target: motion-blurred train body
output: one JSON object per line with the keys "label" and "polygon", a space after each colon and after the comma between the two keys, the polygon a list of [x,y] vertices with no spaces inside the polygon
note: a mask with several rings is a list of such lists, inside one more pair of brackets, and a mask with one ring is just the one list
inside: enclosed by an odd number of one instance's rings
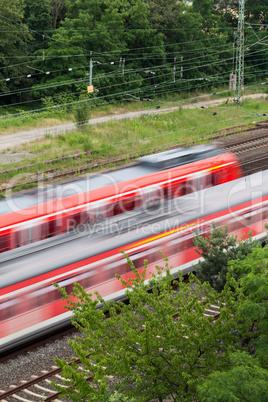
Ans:
{"label": "motion-blurred train body", "polygon": [[138,269],[142,271],[144,258],[148,260],[147,277],[155,270],[155,264],[164,266],[159,250],[167,256],[174,275],[179,271],[184,274],[192,270],[199,259],[193,244],[194,230],[204,235],[208,235],[213,221],[218,226],[228,225],[230,232],[237,234],[239,238],[251,230],[255,239],[264,239],[266,235],[265,224],[268,220],[268,170],[256,174],[170,200],[156,208],[153,213],[145,217],[141,214],[132,218],[131,229],[119,228],[111,233],[106,232],[107,227],[101,232],[88,233],[78,238],[70,238],[66,235],[56,238],[50,239],[51,245],[46,248],[27,248],[27,254],[23,254],[20,249],[12,250],[1,255],[5,258],[1,265],[0,304],[0,352],[11,346],[61,324],[70,317],[70,312],[65,310],[60,292],[52,285],[56,282],[70,293],[75,282],[79,282],[88,292],[92,293],[97,290],[106,298],[117,299],[123,297],[124,292],[119,281],[115,278],[115,274],[120,274],[126,279],[132,277],[132,272],[120,250],[125,251]]}
{"label": "motion-blurred train body", "polygon": [[161,201],[185,195],[194,191],[224,183],[241,177],[241,169],[236,156],[211,145],[206,145],[182,149],[178,149],[140,158],[139,163],[133,166],[117,170],[108,174],[97,175],[65,184],[44,189],[40,188],[22,195],[11,195],[0,201],[0,253],[35,242],[68,232],[80,225],[91,224],[136,210],[147,209]]}

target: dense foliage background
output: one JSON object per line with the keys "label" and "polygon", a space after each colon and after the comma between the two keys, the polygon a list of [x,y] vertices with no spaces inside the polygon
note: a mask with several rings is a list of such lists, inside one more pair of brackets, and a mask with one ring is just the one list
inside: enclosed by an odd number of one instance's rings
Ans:
{"label": "dense foliage background", "polygon": [[[95,103],[110,102],[116,100],[151,98],[179,91],[208,87],[212,89],[221,86],[228,87],[230,73],[234,71],[234,56],[235,34],[237,27],[238,1],[228,0],[223,1],[205,0],[182,1],[170,0],[72,0],[2,0],[0,6],[1,29],[0,38],[0,105],[20,104],[42,106],[44,99],[49,97],[51,104],[60,104],[71,105],[82,94],[86,94],[89,83],[89,66],[91,57],[93,64],[93,84],[95,91],[89,95]],[[257,2],[246,0],[245,8],[245,83],[249,84],[266,77],[267,49],[265,41],[267,26],[267,17],[268,1]]]}

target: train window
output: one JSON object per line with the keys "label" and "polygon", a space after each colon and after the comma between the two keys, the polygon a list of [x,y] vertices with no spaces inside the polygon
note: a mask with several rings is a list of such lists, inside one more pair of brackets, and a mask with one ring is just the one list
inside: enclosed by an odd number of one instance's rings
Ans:
{"label": "train window", "polygon": [[134,210],[135,209],[141,208],[143,203],[142,198],[140,195],[137,195],[135,198]]}
{"label": "train window", "polygon": [[256,223],[260,221],[262,221],[262,209],[256,209],[251,211],[251,223]]}
{"label": "train window", "polygon": [[120,202],[116,202],[115,204],[114,202],[113,212],[113,216],[114,216],[118,215],[122,213],[122,211],[121,207]]}
{"label": "train window", "polygon": [[107,209],[106,205],[101,205],[98,209],[98,221],[100,221],[104,220],[107,216]]}
{"label": "train window", "polygon": [[75,214],[71,216],[73,217],[71,217],[74,223],[74,226],[76,226],[80,224],[81,220],[81,214],[80,212]]}
{"label": "train window", "polygon": [[164,197],[167,198],[176,198],[184,194],[181,194],[181,183],[180,183],[177,181],[168,187],[164,189]]}
{"label": "train window", "polygon": [[210,188],[209,187],[213,186],[212,177],[212,175],[210,174],[206,174],[204,177],[204,182],[202,183],[206,183],[202,185],[206,188]]}
{"label": "train window", "polygon": [[81,213],[80,211],[80,222],[81,224],[85,224],[87,221],[87,213],[86,211],[82,211]]}
{"label": "train window", "polygon": [[181,195],[186,195],[191,193],[197,190],[198,188],[198,183],[196,179],[189,179],[191,180],[184,181],[181,186]]}
{"label": "train window", "polygon": [[97,208],[92,208],[87,210],[87,223],[92,224],[90,223],[94,223],[96,222],[97,212]]}
{"label": "train window", "polygon": [[131,197],[123,199],[119,201],[113,203],[113,210],[111,216],[115,216],[121,214],[134,210],[134,209],[142,207],[143,200],[142,199],[140,196],[136,197],[131,196]]}
{"label": "train window", "polygon": [[110,263],[103,268],[104,273],[105,271],[105,277],[101,279],[104,280],[109,280],[115,278],[115,275],[122,275],[130,271],[131,271],[131,269],[129,265],[125,260],[124,258],[121,259]]}
{"label": "train window", "polygon": [[163,259],[160,253],[159,254],[159,250],[158,248],[154,248],[150,250],[149,249],[148,256],[148,262],[151,264]]}
{"label": "train window", "polygon": [[165,245],[164,253],[166,257],[168,257],[172,256],[173,252],[173,246],[171,245],[167,245],[166,247]]}
{"label": "train window", "polygon": [[241,220],[243,221],[243,225],[246,226],[248,226],[254,223],[256,223],[263,220],[263,210],[260,208],[256,209],[252,209],[241,215]]}
{"label": "train window", "polygon": [[42,225],[34,225],[31,229],[31,242],[35,242],[39,240],[40,240],[40,226]]}
{"label": "train window", "polygon": [[0,236],[0,252],[3,252],[9,250],[9,243],[10,235],[3,235],[5,236]]}
{"label": "train window", "polygon": [[66,233],[64,232],[68,231],[68,218],[66,216],[62,216],[60,219],[61,231],[61,233]]}
{"label": "train window", "polygon": [[19,247],[28,244],[29,239],[28,238],[29,231],[26,227],[26,229],[19,230],[15,232],[15,247]]}
{"label": "train window", "polygon": [[231,219],[231,221],[227,222],[228,227],[230,232],[234,232],[245,228],[245,225],[246,227],[248,223],[246,217],[245,219],[242,213],[238,214]]}
{"label": "train window", "polygon": [[116,274],[119,274],[121,266],[120,261],[116,261],[116,262],[111,263],[107,265],[105,269],[107,276],[107,278],[104,278],[107,280],[115,277]]}
{"label": "train window", "polygon": [[265,206],[263,209],[263,214],[262,219],[265,220],[267,219],[268,221],[268,206]]}
{"label": "train window", "polygon": [[[136,269],[140,269],[140,268],[144,267],[144,260],[148,258],[144,257],[138,257],[140,258],[136,258],[133,262],[136,268]],[[131,269],[128,263],[127,266],[129,271]]]}
{"label": "train window", "polygon": [[28,295],[30,296],[33,301],[32,305],[32,309],[40,307],[45,304],[45,297],[44,297],[46,293],[46,288],[42,289],[40,289]]}
{"label": "train window", "polygon": [[1,303],[0,314],[0,322],[2,322],[11,318],[15,316],[16,314],[16,310],[17,300],[10,300],[3,303]]}
{"label": "train window", "polygon": [[247,226],[251,224],[253,220],[254,214],[255,213],[251,210],[243,214],[243,216],[242,216],[244,224]]}
{"label": "train window", "polygon": [[84,278],[80,278],[76,281],[85,289],[88,289],[86,288],[90,287],[90,283],[89,278],[85,277]]}
{"label": "train window", "polygon": [[44,300],[45,304],[48,304],[61,298],[62,296],[58,289],[57,290],[54,286],[50,286],[46,288]]}
{"label": "train window", "polygon": [[64,233],[68,230],[68,218],[65,216],[59,216],[56,221],[56,231],[55,235],[58,235]]}
{"label": "train window", "polygon": [[211,174],[211,182],[212,186],[216,186],[218,183],[218,176],[216,172],[215,172]]}
{"label": "train window", "polygon": [[40,239],[38,240],[42,240],[47,238],[47,233],[48,223],[44,223],[40,225]]}
{"label": "train window", "polygon": [[[201,223],[198,228],[198,234],[203,236],[204,237],[208,237],[210,234],[211,228],[212,228],[210,223]],[[222,225],[220,226],[224,226],[224,222],[220,224]]]}
{"label": "train window", "polygon": [[20,246],[19,241],[19,231],[16,231],[15,234],[14,239],[15,237],[15,242],[14,247],[16,248]]}
{"label": "train window", "polygon": [[49,238],[55,236],[57,228],[57,220],[52,220],[48,222],[48,227],[47,238]]}
{"label": "train window", "polygon": [[185,236],[181,239],[181,242],[179,246],[179,251],[182,251],[187,250],[193,247],[194,246],[193,241],[193,236],[194,235],[190,234]]}
{"label": "train window", "polygon": [[187,194],[186,185],[186,181],[185,181],[181,183],[181,195],[183,196]]}
{"label": "train window", "polygon": [[[150,193],[150,203],[153,204],[158,204],[160,203],[162,198],[163,198],[163,190],[160,188],[159,188],[152,190]],[[177,189],[177,184],[176,187]]]}
{"label": "train window", "polygon": [[168,187],[164,187],[163,190],[163,194],[165,199],[170,199],[171,197],[171,186],[166,186]]}
{"label": "train window", "polygon": [[[128,263],[124,262],[123,262],[119,265],[118,274],[121,275],[122,275],[131,271],[131,269]],[[136,264],[136,268],[139,268],[138,264],[137,266]]]}
{"label": "train window", "polygon": [[74,230],[82,221],[82,219],[86,218],[86,216],[82,215],[82,212],[80,212],[75,214],[74,214],[68,217],[68,231]]}
{"label": "train window", "polygon": [[172,255],[177,253],[179,250],[179,244],[181,240],[182,239],[178,238],[177,239],[170,242],[168,244],[165,248],[164,253],[166,257],[172,256]]}
{"label": "train window", "polygon": [[[149,249],[147,249],[143,251],[138,251],[134,253],[130,256],[131,261],[132,261],[136,268],[140,268],[144,266],[144,260],[147,260],[148,258]],[[127,265],[128,267],[128,271],[132,270],[131,269],[128,263]]]}
{"label": "train window", "polygon": [[63,288],[61,287],[65,288],[66,292],[70,295],[70,294],[73,290],[74,282],[76,282],[76,278],[71,278],[60,282],[60,287]]}
{"label": "train window", "polygon": [[94,272],[94,270],[89,272],[88,272],[82,275],[81,275],[75,279],[75,282],[79,283],[84,289],[91,288],[89,287],[93,285],[92,276]]}

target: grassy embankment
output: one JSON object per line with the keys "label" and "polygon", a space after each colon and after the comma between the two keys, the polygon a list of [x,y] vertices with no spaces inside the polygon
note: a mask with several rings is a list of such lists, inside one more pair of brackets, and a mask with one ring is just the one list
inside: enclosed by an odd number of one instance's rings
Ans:
{"label": "grassy embankment", "polygon": [[[214,106],[207,109],[194,108],[190,109],[179,107],[176,111],[152,116],[148,115],[135,119],[129,119],[87,126],[84,130],[76,130],[53,136],[48,134],[42,139],[16,146],[7,152],[25,153],[25,159],[20,162],[1,166],[1,171],[21,166],[26,166],[23,170],[6,173],[0,173],[0,182],[7,181],[19,175],[21,179],[17,181],[19,188],[24,188],[23,182],[27,179],[27,174],[42,171],[52,167],[58,171],[62,171],[106,160],[142,153],[149,153],[156,149],[164,150],[174,145],[184,143],[186,146],[193,143],[209,142],[210,138],[228,127],[245,124],[249,125],[253,122],[268,118],[260,115],[267,112],[267,101],[263,100],[244,100],[243,105],[237,106],[229,102],[227,105]],[[91,152],[76,159],[71,158],[51,164],[45,163],[48,160],[91,150]],[[159,103],[152,103],[143,105],[137,103],[129,107],[116,108],[117,113],[124,111],[148,107],[153,108]],[[99,111],[94,113],[91,117],[97,117],[98,113],[107,114],[114,112],[110,106],[108,113]],[[162,102],[160,107],[176,106],[175,102],[171,104]],[[33,168],[26,165],[37,163]],[[39,127],[42,122],[39,118]]]}

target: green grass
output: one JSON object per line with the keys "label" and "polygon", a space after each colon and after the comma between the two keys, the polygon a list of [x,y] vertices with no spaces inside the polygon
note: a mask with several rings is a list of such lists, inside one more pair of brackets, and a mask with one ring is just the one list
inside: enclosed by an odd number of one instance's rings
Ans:
{"label": "green grass", "polygon": [[[74,117],[72,113],[72,106],[58,105],[54,108],[53,102],[48,101],[44,101],[44,104],[32,105],[36,110],[32,111],[30,105],[24,109],[12,106],[8,108],[0,107],[0,135],[17,132],[19,130],[28,130],[36,128],[44,128],[63,123],[67,123],[74,122]],[[118,102],[111,104],[104,100],[102,104],[91,110],[91,118],[132,111],[150,109],[160,105],[162,107],[177,106],[184,102],[191,103],[201,101],[205,99],[212,99],[224,97],[233,98],[233,92],[224,88],[211,88],[201,92],[197,90],[191,93],[187,92],[164,94],[159,98],[156,98],[151,102],[144,101]],[[256,83],[246,88],[245,93],[258,93],[264,91],[264,87],[260,83]],[[211,94],[216,92],[216,96]],[[99,98],[100,103],[103,101]],[[48,109],[43,108],[48,107]]]}

